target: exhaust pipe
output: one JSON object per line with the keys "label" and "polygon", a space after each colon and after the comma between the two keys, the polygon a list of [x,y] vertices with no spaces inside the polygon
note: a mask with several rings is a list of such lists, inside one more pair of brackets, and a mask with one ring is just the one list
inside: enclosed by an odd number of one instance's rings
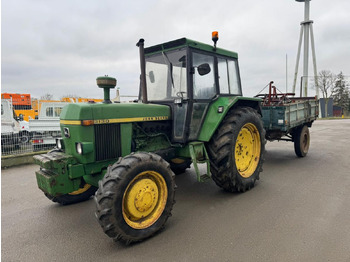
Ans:
{"label": "exhaust pipe", "polygon": [[136,46],[139,47],[140,59],[141,75],[140,79],[141,91],[142,99],[142,103],[148,103],[147,98],[147,94],[146,75],[145,61],[144,48],[144,39],[140,39]]}

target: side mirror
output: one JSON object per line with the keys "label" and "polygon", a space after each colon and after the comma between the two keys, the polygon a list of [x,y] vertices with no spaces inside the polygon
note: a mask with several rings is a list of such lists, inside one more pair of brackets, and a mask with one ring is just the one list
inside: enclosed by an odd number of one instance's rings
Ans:
{"label": "side mirror", "polygon": [[155,72],[151,71],[149,73],[150,82],[153,83],[155,82],[155,78],[154,73]]}
{"label": "side mirror", "polygon": [[207,74],[211,72],[211,69],[209,64],[208,63],[204,63],[200,65],[199,65],[197,69],[197,70],[199,74],[200,75],[202,76]]}

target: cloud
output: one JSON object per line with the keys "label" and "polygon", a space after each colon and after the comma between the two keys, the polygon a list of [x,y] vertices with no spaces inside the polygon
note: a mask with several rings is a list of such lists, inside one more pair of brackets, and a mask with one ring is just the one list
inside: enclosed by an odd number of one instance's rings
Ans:
{"label": "cloud", "polygon": [[[96,1],[88,0],[83,2],[76,0],[66,1],[19,0],[2,2],[2,92],[27,92],[39,98],[43,93],[52,93],[57,98],[67,94],[75,94],[80,96],[101,98],[103,95],[94,82],[97,76],[108,74],[117,78],[122,94],[137,94],[139,83],[139,63],[138,50],[135,45],[139,38],[144,38],[148,46],[184,37],[211,44],[210,35],[213,30],[219,31],[219,46],[239,53],[241,75],[244,94],[252,97],[271,80],[275,80],[280,90],[285,88],[286,53],[288,57],[288,81],[291,86],[294,71],[300,24],[303,19],[303,4],[293,1],[272,0],[265,2],[249,0],[243,1],[186,1],[182,0],[146,1]],[[315,21],[314,26],[318,68],[337,72],[342,70],[345,75],[350,75],[348,63],[350,59],[350,38],[349,34],[350,20],[347,12],[350,8],[349,1],[339,0],[335,6],[324,0],[311,1],[311,18]]]}

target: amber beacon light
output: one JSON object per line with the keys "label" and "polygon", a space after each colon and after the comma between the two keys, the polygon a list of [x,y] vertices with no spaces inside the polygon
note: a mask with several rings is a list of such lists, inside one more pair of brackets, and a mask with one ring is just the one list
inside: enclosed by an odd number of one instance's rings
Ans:
{"label": "amber beacon light", "polygon": [[216,44],[219,38],[218,35],[218,31],[213,31],[212,34],[212,39],[214,43],[214,51],[216,48]]}

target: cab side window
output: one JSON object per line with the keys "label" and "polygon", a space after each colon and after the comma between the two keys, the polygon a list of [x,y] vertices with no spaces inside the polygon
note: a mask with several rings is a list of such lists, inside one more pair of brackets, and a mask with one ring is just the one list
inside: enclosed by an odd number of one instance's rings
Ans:
{"label": "cab side window", "polygon": [[222,58],[218,58],[218,71],[219,81],[220,93],[223,94],[230,94],[229,84],[228,73],[228,67],[227,60]]}
{"label": "cab side window", "polygon": [[230,94],[234,94],[241,95],[242,93],[240,84],[239,80],[238,69],[237,61],[235,60],[228,60],[228,66],[229,78]]}
{"label": "cab side window", "polygon": [[223,94],[240,95],[242,94],[239,81],[238,70],[237,61],[235,60],[230,60],[222,58],[218,58],[218,71],[219,81],[220,93]]}

